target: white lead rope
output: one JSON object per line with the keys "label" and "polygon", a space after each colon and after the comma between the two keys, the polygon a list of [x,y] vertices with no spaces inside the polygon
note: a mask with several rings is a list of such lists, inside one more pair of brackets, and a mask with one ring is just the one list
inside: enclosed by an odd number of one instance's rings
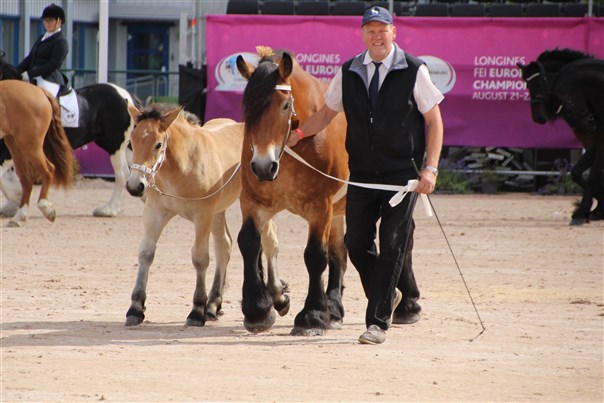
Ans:
{"label": "white lead rope", "polygon": [[[371,189],[393,191],[398,192],[390,199],[389,204],[393,207],[399,204],[409,192],[413,191],[417,188],[419,181],[414,179],[408,181],[407,185],[403,186],[399,185],[377,184],[373,184],[347,181],[327,174],[317,169],[304,160],[304,159],[292,150],[289,146],[285,146],[285,152],[287,153],[300,162],[319,173],[331,179],[350,185]],[[430,217],[433,216],[433,212],[426,194],[420,194],[426,215]]]}

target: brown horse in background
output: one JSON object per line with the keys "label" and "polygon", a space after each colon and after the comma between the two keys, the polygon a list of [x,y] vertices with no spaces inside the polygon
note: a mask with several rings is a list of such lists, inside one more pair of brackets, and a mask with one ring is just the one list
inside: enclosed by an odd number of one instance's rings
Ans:
{"label": "brown horse in background", "polygon": [[[238,242],[244,261],[244,276],[242,310],[245,317],[244,324],[247,330],[254,333],[269,330],[275,319],[273,307],[282,315],[288,312],[290,302],[277,275],[269,275],[265,285],[261,256],[263,239],[262,234],[271,223],[271,218],[285,209],[305,219],[308,224],[308,237],[304,253],[304,260],[309,276],[309,286],[304,307],[295,318],[292,335],[308,335],[323,334],[327,328],[340,328],[344,314],[342,302],[343,278],[347,261],[347,253],[344,243],[344,226],[345,198],[337,193],[344,185],[310,169],[288,155],[283,155],[285,141],[296,124],[291,117],[304,121],[321,107],[326,86],[316,78],[305,72],[293,57],[285,52],[274,53],[270,48],[258,47],[260,59],[257,69],[247,63],[240,55],[236,60],[240,73],[248,80],[243,97],[243,109],[245,125],[242,158],[242,192],[240,200],[243,224],[238,237]],[[340,114],[325,131],[299,142],[293,149],[315,168],[326,174],[342,179],[348,179],[347,153],[345,149],[345,118]],[[275,261],[277,247],[276,243],[271,250],[272,260],[267,263],[276,274]],[[329,276],[326,291],[321,277],[329,263]]]}
{"label": "brown horse in background", "polygon": [[4,139],[13,159],[16,173],[22,186],[22,194],[18,210],[10,220],[8,226],[21,226],[27,221],[29,204],[34,181],[34,173],[32,167],[39,176],[42,184],[37,205],[47,219],[51,221],[55,221],[56,213],[52,204],[48,199],[48,195],[51,183],[67,188],[71,186],[73,179],[73,158],[72,151],[61,122],[60,105],[50,93],[34,85],[16,80],[0,81],[0,138]]}

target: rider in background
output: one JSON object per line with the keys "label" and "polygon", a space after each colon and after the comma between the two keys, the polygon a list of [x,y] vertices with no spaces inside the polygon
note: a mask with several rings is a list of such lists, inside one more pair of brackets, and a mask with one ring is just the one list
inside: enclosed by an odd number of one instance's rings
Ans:
{"label": "rider in background", "polygon": [[[60,87],[66,85],[68,81],[67,77],[59,70],[65,59],[69,51],[69,47],[68,42],[61,32],[61,28],[65,20],[65,14],[63,9],[54,3],[44,8],[41,18],[43,22],[46,32],[36,40],[29,54],[17,67],[18,72],[20,73],[24,81],[28,81],[46,89],[56,96]],[[58,84],[58,85],[47,84],[48,82]]]}

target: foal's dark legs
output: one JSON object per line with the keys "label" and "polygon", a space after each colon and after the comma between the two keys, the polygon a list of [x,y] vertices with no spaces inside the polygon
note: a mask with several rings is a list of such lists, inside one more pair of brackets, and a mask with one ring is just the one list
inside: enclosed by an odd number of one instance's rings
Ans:
{"label": "foal's dark legs", "polygon": [[329,240],[328,263],[329,273],[328,282],[326,291],[328,308],[330,316],[330,329],[336,329],[341,328],[344,316],[344,309],[342,299],[344,286],[343,279],[346,270],[347,262],[347,250],[344,242],[345,220],[344,216],[338,216],[333,218]]}

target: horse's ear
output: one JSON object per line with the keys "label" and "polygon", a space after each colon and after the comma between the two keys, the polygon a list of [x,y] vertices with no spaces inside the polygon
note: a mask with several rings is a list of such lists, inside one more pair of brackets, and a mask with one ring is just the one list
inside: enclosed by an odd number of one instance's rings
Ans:
{"label": "horse's ear", "polygon": [[183,110],[183,106],[179,108],[175,109],[172,111],[163,116],[162,121],[161,119],[160,127],[162,131],[166,131],[178,116],[181,112]]}
{"label": "horse's ear", "polygon": [[247,63],[241,55],[239,55],[236,60],[236,64],[239,71],[242,76],[247,80],[249,80],[249,79],[255,70],[255,69],[251,64]]}
{"label": "horse's ear", "polygon": [[524,70],[525,67],[527,67],[523,64],[519,62],[515,65],[518,65],[516,66],[522,70]]}
{"label": "horse's ear", "polygon": [[291,74],[293,70],[293,61],[290,55],[286,52],[284,52],[281,60],[279,64],[279,73],[280,75],[284,80],[288,78]]}
{"label": "horse's ear", "polygon": [[141,113],[134,105],[129,102],[127,102],[128,106],[128,112],[133,120],[136,122]]}

